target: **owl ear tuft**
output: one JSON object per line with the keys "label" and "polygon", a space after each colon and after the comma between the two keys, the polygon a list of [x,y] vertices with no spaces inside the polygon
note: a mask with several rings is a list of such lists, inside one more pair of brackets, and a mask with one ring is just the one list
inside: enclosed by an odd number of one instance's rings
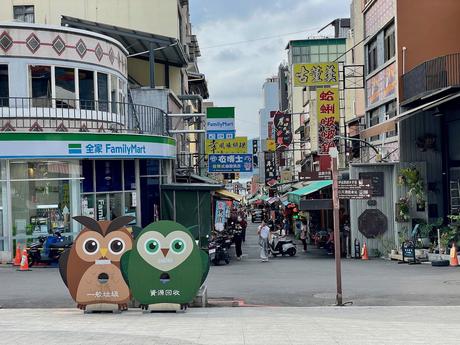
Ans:
{"label": "owl ear tuft", "polygon": [[127,225],[135,219],[135,217],[129,216],[122,216],[113,220],[109,225],[107,229],[106,234],[110,233],[112,231],[117,230]]}
{"label": "owl ear tuft", "polygon": [[85,216],[74,216],[73,219],[84,226],[88,229],[95,231],[102,234],[102,230],[99,223],[95,220],[92,218]]}
{"label": "owl ear tuft", "polygon": [[135,240],[138,236],[139,236],[143,229],[140,227],[136,226],[132,226],[132,235]]}

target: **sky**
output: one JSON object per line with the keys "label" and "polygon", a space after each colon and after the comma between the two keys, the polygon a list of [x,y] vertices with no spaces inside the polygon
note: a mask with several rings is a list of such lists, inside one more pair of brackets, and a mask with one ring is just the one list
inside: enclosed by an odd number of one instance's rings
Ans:
{"label": "sky", "polygon": [[[350,0],[190,0],[192,30],[197,36],[202,56],[198,60],[199,71],[206,75],[210,97],[216,106],[234,106],[236,110],[236,128],[238,136],[258,137],[258,112],[263,107],[262,88],[265,79],[277,74],[279,64],[287,59],[285,48],[289,40],[306,38],[318,35],[317,31],[336,18],[349,17]],[[330,29],[327,33],[333,33]]]}

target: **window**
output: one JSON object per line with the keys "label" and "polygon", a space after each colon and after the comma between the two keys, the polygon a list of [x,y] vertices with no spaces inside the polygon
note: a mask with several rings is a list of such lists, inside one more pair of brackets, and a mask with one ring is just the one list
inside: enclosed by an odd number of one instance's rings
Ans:
{"label": "window", "polygon": [[109,107],[108,106],[109,97],[108,82],[108,74],[99,73],[97,74],[98,94],[98,98],[99,110],[102,111],[108,111]]}
{"label": "window", "polygon": [[377,68],[377,41],[374,39],[373,41],[369,43],[368,48],[368,73],[370,73]]}
{"label": "window", "polygon": [[111,92],[110,90],[111,95],[112,109],[112,113],[118,113],[117,109],[118,95],[117,86],[118,88],[118,82],[116,77],[112,75],[111,78]]}
{"label": "window", "polygon": [[55,70],[56,99],[56,106],[59,108],[75,108],[76,91],[75,90],[75,70],[71,68],[66,68],[56,67]]}
{"label": "window", "polygon": [[8,66],[6,65],[0,65],[0,107],[8,107],[9,105],[9,83],[8,70]]}
{"label": "window", "polygon": [[14,20],[16,20],[29,23],[35,23],[34,6],[30,5],[24,5],[22,6],[13,6],[13,12]]}
{"label": "window", "polygon": [[[369,123],[368,121],[369,127],[372,127],[378,124],[379,124],[380,120],[379,118],[380,114],[379,108],[376,108],[369,113]],[[370,138],[370,141],[374,141],[379,140],[380,136],[378,135],[377,135]]]}
{"label": "window", "polygon": [[32,105],[35,107],[50,107],[51,105],[52,92],[51,83],[51,66],[30,66],[30,93],[32,97]]}
{"label": "window", "polygon": [[[393,102],[388,103],[385,105],[386,119],[390,119],[396,116],[397,115],[396,106],[396,101],[391,101]],[[398,133],[397,124],[395,124],[395,130],[391,131],[386,133],[386,138],[397,136]]]}
{"label": "window", "polygon": [[385,30],[384,37],[384,58],[385,62],[389,60],[395,56],[395,31],[394,24],[393,24]]}
{"label": "window", "polygon": [[94,110],[95,91],[94,88],[94,72],[86,70],[78,70],[79,80],[79,90],[80,108],[88,110]]}

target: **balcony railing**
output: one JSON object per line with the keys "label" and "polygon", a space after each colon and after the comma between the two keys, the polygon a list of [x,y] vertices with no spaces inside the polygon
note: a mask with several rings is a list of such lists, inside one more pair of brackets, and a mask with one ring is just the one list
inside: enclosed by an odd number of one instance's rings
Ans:
{"label": "balcony railing", "polygon": [[168,135],[167,120],[167,114],[158,108],[130,103],[93,101],[68,99],[28,98],[16,97],[0,98],[0,131],[22,131],[67,132],[102,132],[162,135]]}
{"label": "balcony railing", "polygon": [[443,56],[424,62],[402,76],[403,86],[403,100],[407,100],[426,93],[451,86],[460,86],[460,53]]}

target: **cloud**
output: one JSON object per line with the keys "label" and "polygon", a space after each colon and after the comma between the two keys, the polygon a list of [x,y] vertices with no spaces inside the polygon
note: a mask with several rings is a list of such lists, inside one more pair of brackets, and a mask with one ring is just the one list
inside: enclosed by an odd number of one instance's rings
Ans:
{"label": "cloud", "polygon": [[[286,59],[285,48],[289,40],[304,38],[315,34],[322,27],[334,19],[340,17],[347,17],[349,13],[349,4],[343,0],[236,0],[232,1],[208,0],[199,0],[191,3],[192,21],[203,55],[198,61],[200,71],[205,74],[209,84],[210,95],[216,106],[236,106],[237,135],[252,137],[258,136],[258,110],[263,107],[262,88],[265,79],[277,74],[279,64]],[[206,6],[195,17],[193,7],[201,4]],[[245,41],[247,43],[233,44],[231,43]],[[257,40],[264,37],[272,37],[268,39]],[[282,34],[296,32],[289,35]]]}

